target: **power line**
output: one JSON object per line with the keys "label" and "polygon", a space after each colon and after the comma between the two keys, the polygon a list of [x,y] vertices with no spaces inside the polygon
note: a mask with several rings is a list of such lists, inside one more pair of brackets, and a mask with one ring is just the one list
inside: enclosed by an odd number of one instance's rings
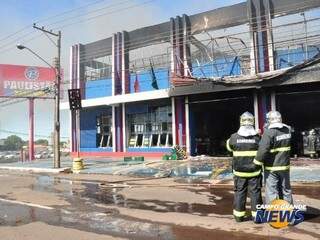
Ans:
{"label": "power line", "polygon": [[[97,0],[97,1],[87,4],[81,6],[76,8],[65,11],[61,13],[59,13],[55,15],[42,19],[39,20],[34,22],[35,23],[45,22],[51,19],[53,19],[59,16],[62,16],[72,12],[75,11],[95,5],[104,1],[106,0]],[[32,27],[34,25],[32,24],[28,24],[23,27],[15,32],[12,33],[0,39],[0,43],[1,42],[14,36],[25,30],[26,30]]]}
{"label": "power line", "polygon": [[[283,13],[287,12],[287,6],[292,6],[291,7],[294,5],[292,4],[286,4],[288,5],[283,7],[283,11],[282,8],[279,12],[279,13]],[[0,53],[6,52],[11,50],[11,48],[6,50],[5,50],[1,52]],[[31,40],[29,41],[31,41],[36,38],[40,36],[38,36],[33,38],[32,38],[27,41]],[[250,19],[254,19],[259,17],[254,17],[252,18],[248,18],[248,22]],[[99,17],[104,15],[106,14],[101,14],[103,15],[99,15],[93,18]],[[234,18],[230,18],[232,19],[236,19],[238,17],[232,17]],[[79,22],[75,22],[75,23],[70,24],[73,25]],[[301,5],[297,3],[297,6],[299,6]],[[300,9],[303,9],[303,7],[300,7]],[[91,18],[87,19],[89,20],[93,19]],[[304,0],[307,1],[312,1],[310,0]],[[57,28],[62,28],[58,26]],[[67,26],[69,25],[65,25],[65,27]]]}
{"label": "power line", "polygon": [[[65,27],[73,25],[77,23],[83,22],[94,19],[99,17],[104,16],[107,14],[111,14],[116,13],[136,7],[144,5],[152,2],[156,0],[150,0],[139,4],[135,4],[125,8],[121,8],[114,11],[108,12],[94,17],[88,18],[87,19],[69,24],[64,25],[55,27],[54,30],[59,29],[65,28]],[[36,35],[25,41],[22,41],[24,38],[32,34],[34,32],[28,32],[22,36],[11,41],[1,46],[0,45],[0,49],[7,47],[5,46],[10,46],[17,42],[21,42],[25,43],[33,40],[41,36],[42,36],[42,34]],[[4,50],[0,52],[0,54],[4,53],[13,49],[15,47],[11,47],[9,48]],[[131,0],[126,0],[117,4],[113,4],[113,6],[116,5],[120,5],[126,2],[128,2]],[[105,7],[102,9],[106,9],[109,7]],[[81,16],[85,16],[86,14],[82,15],[78,15]],[[100,9],[97,9],[93,11],[96,11]],[[88,13],[90,14],[90,10]]]}

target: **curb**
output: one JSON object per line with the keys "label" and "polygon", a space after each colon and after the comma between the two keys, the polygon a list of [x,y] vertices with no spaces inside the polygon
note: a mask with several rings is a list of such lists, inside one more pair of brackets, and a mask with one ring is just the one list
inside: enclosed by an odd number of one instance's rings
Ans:
{"label": "curb", "polygon": [[23,171],[28,171],[38,173],[66,173],[71,171],[71,168],[61,168],[55,169],[47,168],[43,168],[25,167],[18,167],[4,166],[0,166],[0,170],[6,170]]}

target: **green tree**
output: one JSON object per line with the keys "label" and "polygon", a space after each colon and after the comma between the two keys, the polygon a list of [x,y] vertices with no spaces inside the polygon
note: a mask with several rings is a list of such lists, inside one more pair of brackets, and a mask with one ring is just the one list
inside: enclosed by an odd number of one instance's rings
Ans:
{"label": "green tree", "polygon": [[4,149],[7,150],[20,150],[23,145],[24,145],[24,141],[19,137],[15,135],[10,135],[12,136],[9,136],[5,139],[4,144]]}
{"label": "green tree", "polygon": [[39,139],[35,141],[35,144],[48,146],[48,140],[44,139]]}

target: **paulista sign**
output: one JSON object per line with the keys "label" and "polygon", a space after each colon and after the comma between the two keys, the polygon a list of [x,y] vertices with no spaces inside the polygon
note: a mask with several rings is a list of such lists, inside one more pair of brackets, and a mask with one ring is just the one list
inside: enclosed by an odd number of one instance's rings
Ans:
{"label": "paulista sign", "polygon": [[[11,65],[5,64],[0,64],[0,97],[9,98],[28,98],[29,104],[29,145],[28,150],[29,154],[29,160],[34,160],[34,100],[38,98],[53,98],[55,93],[55,89],[56,71],[54,68],[31,66]],[[22,150],[22,160],[27,158]]]}
{"label": "paulista sign", "polygon": [[4,64],[0,64],[0,97],[32,97],[36,98],[41,97],[53,97],[54,93],[54,84],[56,76],[56,71],[52,68],[31,66],[11,65]]}

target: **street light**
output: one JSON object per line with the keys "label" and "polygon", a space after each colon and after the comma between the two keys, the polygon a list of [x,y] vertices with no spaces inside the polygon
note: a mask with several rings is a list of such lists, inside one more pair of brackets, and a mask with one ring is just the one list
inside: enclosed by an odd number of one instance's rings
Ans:
{"label": "street light", "polygon": [[51,68],[55,69],[55,67],[53,66],[44,59],[39,55],[35,52],[29,48],[21,44],[17,44],[17,46],[16,47],[20,50],[26,49],[27,50],[37,57],[38,58],[44,62]]}
{"label": "street light", "polygon": [[[60,168],[60,115],[59,111],[60,99],[60,83],[61,79],[60,72],[60,59],[56,62],[56,67],[53,66],[35,52],[29,48],[23,45],[19,44],[17,46],[18,50],[22,50],[26,49],[49,66],[50,68],[55,69],[56,80],[55,83],[55,93],[54,91],[55,97],[55,103],[54,120],[55,118],[54,127],[54,168]],[[59,51],[58,58],[60,58],[60,45],[59,46]],[[60,37],[59,38],[59,45],[60,43]],[[59,36],[60,36],[60,32],[59,31]]]}

